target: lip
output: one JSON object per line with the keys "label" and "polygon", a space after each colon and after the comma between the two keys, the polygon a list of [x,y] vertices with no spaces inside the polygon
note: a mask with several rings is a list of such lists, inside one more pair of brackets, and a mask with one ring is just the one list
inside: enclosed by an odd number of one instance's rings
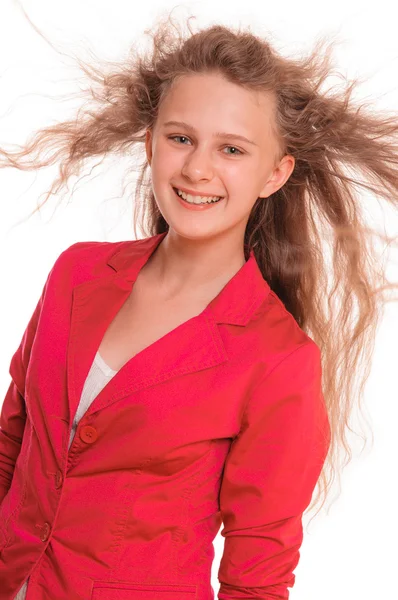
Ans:
{"label": "lip", "polygon": [[178,196],[178,195],[175,190],[176,189],[172,187],[175,196],[181,205],[186,209],[193,211],[205,211],[210,209],[213,208],[219,204],[223,202],[223,199],[219,201],[214,203],[202,204],[192,204],[187,202]]}
{"label": "lip", "polygon": [[213,197],[219,197],[223,198],[223,196],[219,194],[202,193],[197,191],[191,190],[188,189],[183,187],[177,186],[172,186],[186,193],[194,196]]}

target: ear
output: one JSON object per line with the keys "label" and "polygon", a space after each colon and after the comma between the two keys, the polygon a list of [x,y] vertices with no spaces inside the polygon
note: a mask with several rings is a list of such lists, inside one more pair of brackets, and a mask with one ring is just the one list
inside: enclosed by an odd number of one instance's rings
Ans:
{"label": "ear", "polygon": [[295,163],[295,158],[290,155],[285,155],[274,169],[266,183],[262,189],[258,196],[261,197],[268,197],[281,188],[290,176],[294,169]]}
{"label": "ear", "polygon": [[146,135],[145,144],[147,158],[149,165],[151,165],[152,155],[152,134],[151,130],[147,129],[146,131]]}

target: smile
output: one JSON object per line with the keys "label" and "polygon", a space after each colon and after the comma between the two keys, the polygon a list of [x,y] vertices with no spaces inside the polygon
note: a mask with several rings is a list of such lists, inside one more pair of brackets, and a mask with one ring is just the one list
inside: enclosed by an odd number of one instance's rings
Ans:
{"label": "smile", "polygon": [[201,211],[209,209],[221,203],[225,199],[223,198],[219,199],[221,200],[206,202],[194,203],[184,199],[178,194],[177,189],[173,187],[173,190],[175,195],[179,201],[181,205],[190,210]]}

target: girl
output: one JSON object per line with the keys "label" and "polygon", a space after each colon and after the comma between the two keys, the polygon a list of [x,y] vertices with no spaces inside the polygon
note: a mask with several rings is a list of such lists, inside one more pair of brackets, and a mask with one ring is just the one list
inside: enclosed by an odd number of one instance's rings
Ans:
{"label": "girl", "polygon": [[[118,242],[79,242],[66,249],[56,260],[10,366],[11,382],[2,406],[0,427],[0,600],[130,600],[213,600],[210,576],[214,552],[212,542],[222,523],[225,542],[218,575],[220,600],[239,598],[288,599],[303,537],[302,519],[318,483],[324,499],[336,466],[337,450],[346,447],[345,430],[354,401],[352,392],[360,358],[368,361],[378,317],[375,283],[386,281],[371,261],[371,248],[353,188],[361,182],[346,176],[343,167],[354,165],[367,175],[367,187],[394,203],[398,189],[396,120],[355,108],[350,99],[352,84],[342,94],[328,95],[319,90],[328,73],[327,52],[321,61],[319,43],[308,59],[284,59],[264,39],[219,25],[174,38],[167,21],[154,33],[154,51],[108,72],[83,67],[103,88],[92,92],[96,105],[72,120],[42,130],[21,151],[2,151],[3,163],[22,169],[43,167],[60,160],[60,175],[49,192],[59,190],[87,158],[142,145],[147,156],[137,185],[136,208],[143,201],[141,225],[145,238]],[[324,243],[328,230],[334,237],[331,257],[334,275],[329,295]],[[40,152],[51,145],[55,152],[42,160]],[[331,301],[338,288],[342,297],[338,307]]]}

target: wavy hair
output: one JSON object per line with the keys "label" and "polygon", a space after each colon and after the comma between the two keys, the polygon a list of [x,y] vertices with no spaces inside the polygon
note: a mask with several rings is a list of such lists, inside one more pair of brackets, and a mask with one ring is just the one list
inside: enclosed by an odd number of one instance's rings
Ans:
{"label": "wavy hair", "polygon": [[[356,405],[362,410],[363,390],[369,375],[377,327],[384,299],[382,292],[397,286],[389,282],[378,264],[372,238],[376,236],[390,243],[394,240],[366,226],[356,188],[360,187],[396,206],[398,188],[397,115],[376,112],[364,104],[355,104],[351,97],[358,79],[347,81],[343,89],[320,90],[333,70],[331,59],[332,44],[327,46],[321,36],[307,57],[285,58],[266,40],[247,30],[217,24],[194,32],[188,23],[188,33],[184,33],[170,17],[157,21],[150,50],[140,51],[133,45],[127,59],[117,63],[104,61],[92,66],[77,58],[77,62],[92,83],[87,89],[88,99],[73,119],[43,128],[31,135],[25,145],[14,150],[0,149],[0,166],[10,166],[23,170],[32,170],[59,163],[59,172],[39,209],[49,197],[64,188],[70,176],[79,175],[86,159],[114,153],[122,154],[136,147],[144,152],[146,130],[154,128],[160,104],[177,78],[190,74],[216,73],[247,90],[272,93],[276,101],[276,113],[273,124],[280,158],[287,153],[295,157],[295,169],[283,186],[267,198],[258,198],[252,209],[245,232],[246,260],[252,248],[264,278],[303,330],[311,336],[321,350],[323,394],[331,429],[331,444],[309,511],[323,498],[322,507],[336,475],[340,478],[342,470],[353,458],[347,436],[348,430],[352,431],[350,420]],[[152,189],[146,156],[141,164],[135,190],[134,232],[138,223],[145,237],[168,231],[168,224],[158,209]]]}

